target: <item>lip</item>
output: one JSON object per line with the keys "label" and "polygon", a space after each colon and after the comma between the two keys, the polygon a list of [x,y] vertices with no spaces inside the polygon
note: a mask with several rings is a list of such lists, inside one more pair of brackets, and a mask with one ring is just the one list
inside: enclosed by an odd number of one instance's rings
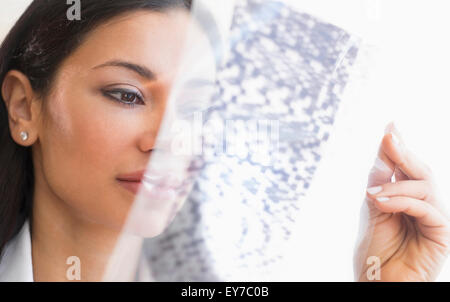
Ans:
{"label": "lip", "polygon": [[119,175],[116,179],[121,185],[136,195],[143,184],[150,190],[156,190],[161,191],[170,190],[177,191],[182,187],[182,182],[178,180],[178,178],[168,175],[158,175],[154,173],[150,175],[146,175],[144,170],[142,170],[131,173]]}
{"label": "lip", "polygon": [[138,192],[142,183],[137,181],[129,181],[121,180],[117,179],[117,180],[119,183],[121,185],[126,189],[130,191],[134,194],[136,195]]}
{"label": "lip", "polygon": [[126,174],[122,174],[116,177],[118,178],[115,179],[122,181],[140,182],[142,179],[145,173],[145,170],[140,170],[138,171]]}

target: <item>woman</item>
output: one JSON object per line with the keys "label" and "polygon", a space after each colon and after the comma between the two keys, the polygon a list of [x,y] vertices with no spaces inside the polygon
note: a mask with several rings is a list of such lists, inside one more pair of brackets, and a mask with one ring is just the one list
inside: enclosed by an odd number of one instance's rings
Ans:
{"label": "woman", "polygon": [[[155,142],[166,108],[166,103],[176,78],[180,61],[186,55],[182,46],[189,24],[190,1],[174,0],[157,1],[151,0],[87,0],[82,2],[81,20],[69,21],[65,15],[69,7],[64,1],[50,1],[36,0],[28,8],[6,38],[0,51],[1,63],[2,100],[0,114],[2,148],[0,164],[2,168],[0,196],[0,250],[29,224],[31,234],[32,272],[34,281],[66,280],[67,258],[75,254],[83,264],[83,281],[100,280],[104,267],[140,185],[150,157],[155,150]],[[157,209],[150,232],[153,237],[162,231],[178,200],[174,200],[172,205],[167,201],[164,208]],[[200,75],[212,78],[215,71],[213,52],[201,56],[209,67]],[[194,28],[193,33],[200,45],[209,43],[205,35]],[[170,143],[162,142],[161,147],[169,151]]]}
{"label": "woman", "polygon": [[[4,250],[7,244],[20,250],[30,238],[30,259],[24,258],[33,267],[23,270],[31,274],[20,279],[39,281],[67,281],[67,260],[74,254],[80,259],[83,267],[82,281],[100,280],[143,176],[143,171],[155,150],[155,142],[167,109],[166,104],[176,76],[177,67],[182,55],[179,43],[184,38],[190,1],[172,0],[159,1],[143,0],[86,0],[82,2],[81,21],[66,20],[67,5],[61,1],[35,0],[10,32],[0,51],[1,64],[2,100],[0,107],[1,139],[0,210],[0,249]],[[359,280],[364,280],[368,255],[380,256],[383,267],[391,274],[381,274],[382,280],[433,279],[448,251],[447,238],[448,222],[432,207],[435,197],[422,191],[433,192],[433,186],[427,181],[406,180],[404,184],[388,184],[368,197],[395,196],[388,202],[372,201],[370,222],[387,215],[385,219],[372,224],[358,250]],[[396,164],[402,169],[404,178],[423,178],[417,161],[395,151],[390,136],[385,137],[379,157],[391,168]],[[170,212],[165,208],[151,216],[153,237],[164,230]],[[402,235],[421,223],[432,227],[429,233],[405,244]],[[0,277],[11,280],[16,258],[8,257],[13,253],[5,253],[0,269]],[[396,211],[423,218],[406,225],[396,215],[383,214]],[[425,206],[417,201],[421,197],[428,198]],[[387,250],[384,244],[387,239],[392,243]],[[380,183],[388,183],[387,173]],[[411,272],[430,272],[427,276]],[[204,58],[213,67],[213,59]],[[424,211],[435,211],[427,216]]]}

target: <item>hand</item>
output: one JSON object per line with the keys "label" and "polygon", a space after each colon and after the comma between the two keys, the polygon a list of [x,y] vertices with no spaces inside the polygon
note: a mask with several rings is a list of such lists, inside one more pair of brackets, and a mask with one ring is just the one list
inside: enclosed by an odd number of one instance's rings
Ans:
{"label": "hand", "polygon": [[[421,162],[406,148],[402,139],[393,124],[389,124],[380,146],[377,159],[369,177],[367,193],[361,212],[365,217],[361,217],[360,240],[357,244],[354,257],[355,276],[357,281],[432,281],[436,279],[450,251],[450,226],[449,219],[438,197],[431,170]],[[373,270],[379,264],[379,271]],[[395,174],[395,182],[390,181]]]}

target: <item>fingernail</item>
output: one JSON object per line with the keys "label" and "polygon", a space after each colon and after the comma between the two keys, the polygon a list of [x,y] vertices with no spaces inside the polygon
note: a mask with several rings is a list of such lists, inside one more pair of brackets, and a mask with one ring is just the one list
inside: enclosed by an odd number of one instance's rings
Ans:
{"label": "fingernail", "polygon": [[387,197],[377,197],[376,200],[380,202],[385,202],[389,200],[389,198]]}
{"label": "fingernail", "polygon": [[380,186],[377,186],[373,187],[367,188],[367,192],[372,195],[376,194],[382,191],[382,187]]}

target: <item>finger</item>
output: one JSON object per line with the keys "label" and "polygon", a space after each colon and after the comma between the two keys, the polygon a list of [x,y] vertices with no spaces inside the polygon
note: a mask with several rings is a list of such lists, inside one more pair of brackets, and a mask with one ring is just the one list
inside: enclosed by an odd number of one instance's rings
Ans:
{"label": "finger", "polygon": [[[378,157],[377,157],[369,174],[368,180],[367,187],[371,187],[381,185],[391,181],[391,178],[393,174],[393,170],[388,164]],[[361,217],[367,215],[367,221],[376,222],[381,216],[388,215],[379,211],[376,207],[371,199],[366,196],[365,201],[361,209]]]}
{"label": "finger", "polygon": [[382,144],[382,149],[388,158],[398,166],[401,171],[407,176],[411,179],[424,180],[431,179],[431,171],[428,166],[423,163],[410,151],[406,148],[403,141],[395,127],[392,123],[388,125],[387,129],[388,133],[383,137]]}
{"label": "finger", "polygon": [[389,158],[383,150],[382,145],[380,143],[377,156],[370,171],[368,179],[368,187],[373,186],[379,185],[387,182],[391,182],[391,179],[394,172],[395,167],[395,163],[391,160]]}
{"label": "finger", "polygon": [[425,201],[432,201],[434,197],[433,191],[433,187],[429,181],[419,180],[405,180],[392,183],[387,183],[377,186],[368,188],[367,191],[368,196],[373,199],[377,197],[386,196],[386,197],[399,196],[404,196]]}
{"label": "finger", "polygon": [[394,172],[393,168],[390,167],[388,163],[387,163],[379,157],[377,157],[374,162],[372,167],[369,173],[367,187],[377,186],[391,181],[392,176]]}
{"label": "finger", "polygon": [[[368,176],[367,187],[377,186],[391,181],[392,176],[394,172],[395,164],[387,157],[385,153],[382,149],[381,143],[380,143],[377,156],[370,171]],[[373,203],[370,199],[366,197],[361,209],[361,215],[368,215],[368,219],[370,220],[373,218],[378,219],[379,216],[383,214],[375,207]],[[365,221],[364,219],[360,221]]]}
{"label": "finger", "polygon": [[427,227],[444,227],[447,223],[447,221],[443,215],[434,207],[430,204],[417,199],[403,196],[386,197],[377,197],[374,201],[378,209],[383,212],[388,213],[396,213],[401,212],[416,218],[417,222]]}
{"label": "finger", "polygon": [[403,172],[398,166],[395,166],[394,175],[395,177],[394,182],[405,180],[409,180],[409,177],[404,173]]}

